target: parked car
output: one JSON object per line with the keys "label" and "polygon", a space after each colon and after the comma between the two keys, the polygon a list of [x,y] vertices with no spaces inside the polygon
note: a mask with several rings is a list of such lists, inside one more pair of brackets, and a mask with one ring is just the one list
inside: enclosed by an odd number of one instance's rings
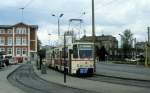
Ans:
{"label": "parked car", "polygon": [[16,65],[18,63],[13,59],[15,58],[10,58],[9,61],[10,65]]}
{"label": "parked car", "polygon": [[130,58],[125,58],[125,61],[130,62],[135,62],[140,61],[140,58],[132,58],[128,59]]}

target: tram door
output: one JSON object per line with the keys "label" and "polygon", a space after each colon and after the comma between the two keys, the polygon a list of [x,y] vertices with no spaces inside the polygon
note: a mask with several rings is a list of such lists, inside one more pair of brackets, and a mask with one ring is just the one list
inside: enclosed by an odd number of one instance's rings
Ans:
{"label": "tram door", "polygon": [[71,73],[71,70],[72,66],[71,68],[72,62],[72,57],[71,59],[73,52],[73,50],[71,49],[69,49],[69,61],[68,59],[69,63],[69,73]]}

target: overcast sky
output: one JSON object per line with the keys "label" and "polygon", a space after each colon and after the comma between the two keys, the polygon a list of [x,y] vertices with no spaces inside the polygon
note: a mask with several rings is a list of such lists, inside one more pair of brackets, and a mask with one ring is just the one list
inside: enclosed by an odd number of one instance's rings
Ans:
{"label": "overcast sky", "polygon": [[[61,25],[61,34],[62,36],[63,32],[71,28],[71,27],[75,29],[76,30],[76,34],[79,34],[79,27],[77,22],[72,23],[72,24],[69,28],[69,22],[68,20],[72,18],[78,18],[83,19],[84,22],[81,25],[80,35],[81,35],[85,32],[81,30],[86,30],[86,35],[91,35],[91,0],[0,0],[0,25],[12,25],[22,21],[27,24],[39,25],[38,35],[43,44],[49,44],[49,40],[56,40],[55,37],[57,34],[57,18],[50,15],[54,14],[59,16],[62,12],[65,15],[60,19]],[[150,26],[150,0],[95,0],[95,9],[96,31],[96,35],[111,35],[115,36],[119,41],[120,37],[118,34],[122,34],[125,29],[130,29],[134,35],[135,38],[137,38],[137,41],[143,41],[147,40],[147,26]],[[24,7],[23,17],[19,8],[21,8]],[[49,35],[47,34],[51,34],[51,38]],[[84,11],[86,13],[83,15]]]}

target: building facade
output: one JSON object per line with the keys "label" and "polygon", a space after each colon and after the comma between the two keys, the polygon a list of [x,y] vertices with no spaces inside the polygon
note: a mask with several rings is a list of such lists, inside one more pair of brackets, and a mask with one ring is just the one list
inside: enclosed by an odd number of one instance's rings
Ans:
{"label": "building facade", "polygon": [[143,49],[144,51],[146,42],[137,42],[135,45],[136,48],[139,49]]}
{"label": "building facade", "polygon": [[17,23],[19,24],[11,25],[0,25],[0,52],[4,53],[5,56],[7,56],[18,59],[19,58],[35,58],[35,57],[37,53],[37,34],[38,26],[36,25],[29,25],[22,23]]}
{"label": "building facade", "polygon": [[[110,58],[115,58],[113,57],[117,56],[118,44],[118,39],[117,41],[116,37],[114,37],[111,35],[102,35],[100,36],[96,36],[96,41],[95,39],[96,44],[99,49],[103,46],[104,46],[109,55]],[[91,36],[84,36],[79,40],[82,41],[93,42],[93,37]]]}

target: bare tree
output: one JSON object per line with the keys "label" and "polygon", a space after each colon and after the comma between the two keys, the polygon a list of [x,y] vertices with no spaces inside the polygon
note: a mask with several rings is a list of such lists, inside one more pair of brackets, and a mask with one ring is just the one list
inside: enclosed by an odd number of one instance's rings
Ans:
{"label": "bare tree", "polygon": [[125,59],[127,56],[128,58],[131,53],[132,43],[133,35],[131,31],[132,30],[126,29],[123,34],[122,36],[122,40],[123,52]]}

